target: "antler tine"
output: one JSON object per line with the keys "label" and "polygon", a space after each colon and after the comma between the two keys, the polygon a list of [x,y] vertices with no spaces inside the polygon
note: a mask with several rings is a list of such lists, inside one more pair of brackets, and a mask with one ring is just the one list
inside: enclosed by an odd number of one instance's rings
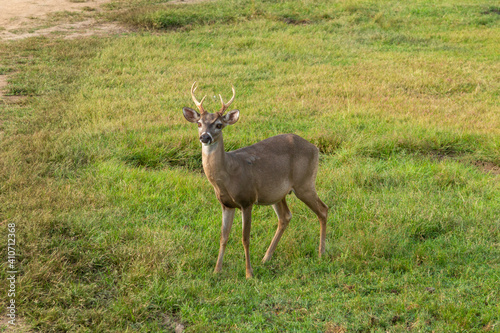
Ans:
{"label": "antler tine", "polygon": [[232,92],[233,94],[231,99],[226,103],[224,103],[221,95],[219,94],[220,99],[221,101],[222,107],[220,111],[219,112],[220,115],[222,116],[227,108],[229,107],[234,100],[235,96],[235,89],[233,85],[232,86]]}
{"label": "antler tine", "polygon": [[195,80],[191,88],[191,95],[193,100],[195,104],[199,109],[201,114],[207,113],[206,112],[203,107],[202,104],[204,101],[206,97],[206,94],[199,103],[194,94],[195,89],[196,91],[197,85],[195,88],[196,82]]}

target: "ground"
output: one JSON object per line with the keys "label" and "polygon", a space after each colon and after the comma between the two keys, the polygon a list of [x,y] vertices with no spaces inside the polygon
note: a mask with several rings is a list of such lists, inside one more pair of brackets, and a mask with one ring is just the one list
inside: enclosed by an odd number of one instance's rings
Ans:
{"label": "ground", "polygon": [[[0,41],[16,40],[33,37],[56,37],[68,39],[98,35],[114,34],[127,32],[131,29],[112,22],[100,21],[96,18],[102,9],[102,5],[111,2],[108,0],[11,0],[0,3]],[[17,103],[23,100],[24,96],[11,96],[5,95],[9,75],[0,75],[0,103]],[[30,332],[22,318],[17,318],[15,332]],[[9,318],[4,317],[0,319],[0,332],[7,328]],[[175,328],[175,332],[181,332],[185,329],[182,324],[172,321],[171,326]],[[0,139],[4,133],[0,130]]]}
{"label": "ground", "polygon": [[[95,13],[99,11],[101,6],[110,0],[83,0],[77,1],[43,0],[11,0],[0,3],[0,41],[15,40],[31,37],[44,36],[60,36],[64,38],[74,38],[96,34],[119,33],[127,30],[115,23],[99,22],[95,19]],[[21,96],[4,96],[8,80],[8,75],[0,75],[0,102],[13,103],[19,102],[22,98]],[[23,321],[18,319],[17,323],[16,332],[28,332]],[[7,327],[8,318],[4,317],[0,322],[0,329]],[[92,13],[94,17],[84,13]],[[73,17],[70,23],[68,17]],[[56,15],[62,13],[66,15]]]}

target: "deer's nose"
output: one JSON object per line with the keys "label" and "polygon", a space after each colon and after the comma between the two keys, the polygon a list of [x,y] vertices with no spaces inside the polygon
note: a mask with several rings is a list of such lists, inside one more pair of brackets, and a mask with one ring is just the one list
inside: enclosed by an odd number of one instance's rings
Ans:
{"label": "deer's nose", "polygon": [[211,144],[213,140],[212,136],[206,132],[202,134],[199,139],[200,139],[200,143],[201,142],[204,144]]}

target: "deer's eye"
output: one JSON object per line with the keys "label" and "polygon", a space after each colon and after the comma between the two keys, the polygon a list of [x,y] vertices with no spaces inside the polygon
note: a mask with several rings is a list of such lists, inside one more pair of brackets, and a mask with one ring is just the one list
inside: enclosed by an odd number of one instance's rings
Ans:
{"label": "deer's eye", "polygon": [[218,123],[217,125],[216,123],[216,128],[219,129],[223,128],[222,127],[222,124]]}
{"label": "deer's eye", "polygon": [[203,126],[202,125],[199,121],[197,124],[199,128]]}

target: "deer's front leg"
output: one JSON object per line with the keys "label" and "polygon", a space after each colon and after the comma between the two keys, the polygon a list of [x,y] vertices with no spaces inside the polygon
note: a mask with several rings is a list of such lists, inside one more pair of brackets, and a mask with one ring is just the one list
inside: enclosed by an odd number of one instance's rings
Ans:
{"label": "deer's front leg", "polygon": [[222,206],[223,211],[222,212],[222,221],[221,234],[219,254],[215,269],[215,273],[221,272],[222,266],[223,258],[225,250],[233,222],[234,219],[235,209],[229,208]]}
{"label": "deer's front leg", "polygon": [[249,250],[250,238],[251,224],[251,220],[252,206],[248,206],[250,207],[242,208],[243,232],[242,242],[244,247],[246,264],[246,278],[253,278],[253,272],[250,261],[250,254]]}

